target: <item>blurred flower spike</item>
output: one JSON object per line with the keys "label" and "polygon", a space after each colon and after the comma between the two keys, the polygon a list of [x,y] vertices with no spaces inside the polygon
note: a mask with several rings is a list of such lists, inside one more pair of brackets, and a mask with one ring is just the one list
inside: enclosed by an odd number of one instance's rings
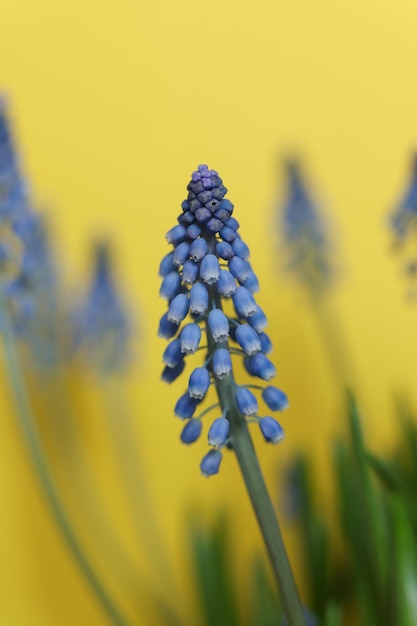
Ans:
{"label": "blurred flower spike", "polygon": [[53,309],[52,295],[54,288],[54,274],[49,252],[46,226],[41,215],[32,209],[27,191],[26,184],[21,174],[18,156],[14,144],[5,99],[0,97],[0,271],[2,296],[9,309],[15,330],[20,334],[26,334],[31,330],[40,330],[42,314],[46,309],[50,315]]}
{"label": "blurred flower spike", "polygon": [[[257,397],[245,386],[238,385],[234,379],[232,358],[241,358],[248,374],[264,381],[270,381],[276,374],[275,367],[265,355],[271,351],[271,342],[263,331],[267,323],[266,316],[257,304],[253,295],[259,288],[258,281],[248,260],[249,248],[240,238],[238,221],[232,215],[234,206],[225,196],[227,191],[217,172],[201,164],[194,173],[188,186],[188,197],[182,204],[182,212],[175,226],[168,231],[166,238],[173,248],[163,259],[160,265],[161,286],[160,295],[168,302],[168,310],[160,319],[159,336],[171,340],[163,354],[165,368],[162,375],[164,381],[171,383],[183,373],[185,359],[199,350],[205,350],[205,358],[189,375],[188,388],[178,400],[174,410],[175,415],[187,421],[180,438],[186,444],[194,443],[202,432],[201,419],[211,411],[217,413],[208,430],[208,444],[213,448],[203,457],[200,468],[205,477],[219,472],[224,447],[233,449],[233,429],[236,425],[235,417],[242,422],[257,422],[265,440],[274,444],[283,438],[283,428],[272,416],[259,417]],[[289,403],[281,390],[271,386],[249,385],[262,393],[261,397],[270,411],[283,410]],[[210,386],[216,388],[218,401],[202,411],[200,406],[210,392]]]}
{"label": "blurred flower spike", "polygon": [[394,245],[403,252],[405,257],[405,269],[407,274],[415,278],[417,277],[417,172],[417,152],[412,155],[411,165],[410,180],[401,200],[390,216],[390,225],[394,235]]}
{"label": "blurred flower spike", "polygon": [[27,195],[26,186],[20,172],[20,167],[12,136],[11,127],[7,111],[7,107],[5,98],[0,96],[0,225],[9,224],[19,212],[21,208],[27,205]]}
{"label": "blurred flower spike", "polygon": [[285,170],[287,185],[287,194],[282,209],[282,222],[283,242],[287,250],[287,268],[303,287],[307,288],[310,293],[316,297],[321,295],[332,285],[334,273],[330,258],[330,251],[326,226],[315,203],[311,197],[309,191],[305,185],[299,164],[294,160],[288,160],[285,164]]}
{"label": "blurred flower spike", "polygon": [[99,242],[93,248],[93,274],[91,286],[84,299],[73,312],[72,321],[72,347],[73,351],[80,354],[97,373],[106,375],[124,371],[130,361],[131,323],[128,317],[128,313],[119,295],[113,279],[109,246],[107,242]]}

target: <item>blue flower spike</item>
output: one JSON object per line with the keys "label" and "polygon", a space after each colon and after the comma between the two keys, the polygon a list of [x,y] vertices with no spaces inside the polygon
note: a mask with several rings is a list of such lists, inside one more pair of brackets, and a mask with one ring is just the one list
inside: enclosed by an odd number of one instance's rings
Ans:
{"label": "blue flower spike", "polygon": [[406,275],[412,282],[411,289],[409,295],[415,297],[417,292],[416,288],[417,270],[417,254],[415,251],[415,245],[417,238],[417,152],[412,155],[409,179],[407,187],[396,207],[389,217],[390,226],[393,234],[395,250],[402,254],[404,271]]}
{"label": "blue flower spike", "polygon": [[283,243],[287,253],[287,259],[286,268],[303,287],[316,297],[320,296],[330,288],[334,281],[334,268],[332,263],[328,232],[328,227],[304,180],[303,174],[298,162],[294,160],[288,160],[285,164],[285,172],[287,184],[287,192],[282,208],[280,229],[283,233]]}
{"label": "blue flower spike", "polygon": [[[232,203],[224,197],[227,191],[217,172],[202,164],[192,175],[188,188],[188,197],[182,204],[182,212],[178,219],[178,224],[169,230],[166,237],[173,249],[164,257],[159,270],[162,281],[160,293],[167,301],[167,311],[161,318],[158,335],[170,340],[163,357],[165,368],[162,375],[164,381],[171,382],[180,377],[187,361],[198,349],[203,351],[203,358],[194,368],[189,376],[187,391],[177,400],[174,414],[187,421],[180,438],[183,443],[190,444],[199,439],[203,420],[212,409],[220,404],[223,414],[213,421],[208,429],[208,444],[214,448],[205,455],[200,466],[203,475],[210,476],[218,473],[224,448],[234,450],[235,420],[244,423],[257,422],[266,441],[276,443],[284,437],[282,427],[271,417],[261,417],[260,400],[264,401],[269,411],[283,410],[288,404],[285,394],[276,387],[254,385],[255,393],[234,381],[234,360],[242,359],[249,375],[268,382],[277,374],[273,364],[265,355],[273,348],[264,330],[268,320],[256,302],[254,295],[260,287],[249,262],[250,250],[239,234],[239,222],[231,215],[234,208]],[[216,390],[219,401],[193,418],[198,404]],[[207,342],[200,341],[203,335]]]}

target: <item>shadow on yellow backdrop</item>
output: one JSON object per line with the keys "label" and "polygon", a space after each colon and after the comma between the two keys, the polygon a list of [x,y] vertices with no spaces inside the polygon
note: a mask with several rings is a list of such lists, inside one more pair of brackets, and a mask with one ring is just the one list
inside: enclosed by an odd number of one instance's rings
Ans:
{"label": "shadow on yellow backdrop", "polygon": [[[391,258],[386,216],[402,188],[410,152],[417,144],[417,89],[411,78],[417,74],[416,7],[412,1],[292,2],[287,1],[182,3],[85,0],[72,2],[2,0],[0,34],[0,85],[9,97],[25,167],[38,202],[50,215],[62,272],[70,290],[86,273],[89,241],[99,232],[113,236],[119,278],[138,319],[137,362],[127,382],[137,416],[137,432],[171,559],[181,580],[187,580],[184,558],[184,515],[193,505],[208,516],[220,506],[235,510],[234,542],[240,566],[261,542],[232,455],[225,457],[220,475],[209,480],[201,478],[197,467],[205,445],[184,449],[179,442],[180,423],[171,416],[184,382],[165,387],[159,380],[164,342],[156,338],[156,327],[165,305],[158,298],[158,262],[168,250],[163,234],[175,223],[191,172],[201,162],[218,169],[226,184],[261,283],[259,301],[269,318],[280,385],[288,392],[292,408],[282,420],[288,437],[279,447],[257,446],[272,489],[276,488],[278,474],[298,448],[308,449],[326,465],[332,434],[341,429],[340,396],[305,299],[282,274],[282,260],[275,231],[277,198],[283,195],[277,159],[291,149],[306,157],[309,173],[331,213],[340,246],[341,284],[335,289],[334,302],[342,321],[360,384],[361,401],[367,413],[365,427],[373,446],[388,445],[394,430],[391,392],[400,387],[411,392],[417,342],[414,332],[417,312],[406,304],[398,263]],[[13,625],[102,624],[102,616],[70,561],[46,512],[4,400],[1,419],[2,569],[0,576],[0,621]],[[109,508],[118,498],[105,455],[91,441],[91,465],[107,476]],[[97,425],[100,411],[89,418]]]}

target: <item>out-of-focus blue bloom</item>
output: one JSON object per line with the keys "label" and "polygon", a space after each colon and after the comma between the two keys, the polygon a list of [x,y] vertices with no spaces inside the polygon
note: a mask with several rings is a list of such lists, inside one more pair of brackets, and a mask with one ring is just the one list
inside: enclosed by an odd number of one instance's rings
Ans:
{"label": "out-of-focus blue bloom", "polygon": [[176,246],[184,241],[186,235],[187,229],[182,225],[177,225],[171,229],[167,232],[166,236],[167,242]]}
{"label": "out-of-focus blue bloom", "polygon": [[248,262],[244,260],[237,256],[233,256],[235,257],[231,258],[228,264],[229,270],[239,283],[243,284],[248,277],[250,270],[250,266]]}
{"label": "out-of-focus blue bloom", "polygon": [[181,285],[181,278],[177,271],[172,271],[167,274],[164,278],[162,282],[159,295],[169,301],[173,299],[179,292]]}
{"label": "out-of-focus blue bloom", "polygon": [[0,97],[0,225],[7,223],[9,224],[20,211],[28,206],[28,201],[26,185],[21,175],[17,152],[14,145],[8,116],[6,103],[4,99]]}
{"label": "out-of-focus blue bloom", "polygon": [[237,286],[234,278],[231,273],[227,270],[220,270],[220,276],[217,285],[217,290],[219,294],[225,297],[231,297],[235,293]]}
{"label": "out-of-focus blue bloom", "polygon": [[239,344],[242,349],[248,356],[252,356],[261,350],[261,341],[259,335],[253,328],[246,324],[242,324],[236,329],[235,334],[236,340]]}
{"label": "out-of-focus blue bloom", "polygon": [[94,248],[92,283],[83,301],[80,302],[73,315],[73,342],[75,350],[82,352],[88,362],[103,374],[124,370],[130,360],[130,347],[132,331],[126,308],[118,292],[112,274],[109,244],[100,241]]}
{"label": "out-of-focus blue bloom", "polygon": [[176,271],[177,269],[176,265],[173,263],[173,259],[174,253],[173,251],[164,256],[160,264],[159,271],[159,276],[164,277],[170,272],[172,271]]}
{"label": "out-of-focus blue bloom", "polygon": [[51,259],[46,227],[43,217],[31,208],[26,183],[21,174],[18,154],[15,148],[8,116],[6,102],[0,98],[0,242],[1,251],[0,270],[2,282],[1,286],[4,305],[9,309],[15,332],[29,340],[32,348],[37,350],[36,357],[39,363],[48,364],[51,354],[52,338],[56,329],[52,320],[56,311],[55,294],[56,285],[54,268]]}
{"label": "out-of-focus blue bloom", "polygon": [[234,256],[234,252],[232,246],[228,243],[224,241],[221,241],[216,244],[216,254],[224,260],[228,260],[232,258]]}
{"label": "out-of-focus blue bloom", "polygon": [[417,237],[417,152],[412,157],[410,181],[402,198],[390,216],[390,225],[394,235],[394,243],[397,249],[402,252],[405,260],[404,265],[405,272],[411,278],[415,280],[417,276],[417,254],[415,245]]}
{"label": "out-of-focus blue bloom", "polygon": [[220,450],[214,449],[216,450],[210,450],[203,458],[200,465],[200,469],[202,474],[207,477],[218,473],[222,459],[222,454]]}
{"label": "out-of-focus blue bloom", "polygon": [[235,217],[231,217],[225,222],[225,226],[235,231],[236,231],[239,229],[240,225],[237,219],[233,218]]}
{"label": "out-of-focus blue bloom", "polygon": [[195,442],[199,437],[201,433],[202,428],[202,424],[200,420],[192,418],[188,421],[184,427],[180,437],[182,442],[186,444],[190,444]]}
{"label": "out-of-focus blue bloom", "polygon": [[187,392],[181,396],[177,402],[175,407],[174,412],[176,416],[182,419],[190,419],[193,415],[197,406],[199,401],[195,398],[191,398]]}
{"label": "out-of-focus blue bloom", "polygon": [[182,373],[185,367],[185,362],[183,358],[176,366],[172,368],[167,365],[164,369],[162,373],[161,378],[164,382],[171,383],[175,381]]}
{"label": "out-of-focus blue bloom", "polygon": [[249,248],[246,243],[241,240],[240,238],[236,238],[233,243],[232,246],[232,250],[234,254],[245,261],[249,258],[250,254]]}
{"label": "out-of-focus blue bloom", "polygon": [[250,315],[243,316],[252,327],[260,334],[267,327],[268,323],[266,316],[262,309],[257,305],[254,313]]}
{"label": "out-of-focus blue bloom", "polygon": [[175,323],[168,320],[168,313],[166,312],[161,318],[158,331],[158,336],[165,339],[169,339],[175,336],[178,330],[178,324]]}
{"label": "out-of-focus blue bloom", "polygon": [[288,161],[285,165],[287,181],[287,196],[282,207],[282,230],[288,258],[287,268],[297,279],[304,286],[317,295],[321,293],[330,286],[333,280],[334,273],[330,258],[330,251],[326,226],[313,199],[304,183],[299,165],[296,161]]}
{"label": "out-of-focus blue bloom", "polygon": [[49,324],[45,318],[51,319],[56,305],[54,300],[55,286],[55,274],[52,264],[44,220],[40,214],[25,207],[21,207],[20,211],[14,217],[12,223],[12,229],[21,245],[21,256],[15,277],[6,283],[4,289],[6,297],[9,301],[15,328],[18,333],[23,334],[36,329],[40,332],[40,326]]}
{"label": "out-of-focus blue bloom", "polygon": [[277,388],[272,386],[267,386],[262,392],[262,397],[264,401],[271,410],[276,411],[281,411],[289,407],[288,399],[285,393],[281,390]]}
{"label": "out-of-focus blue bloom", "polygon": [[[195,367],[189,378],[188,391],[179,398],[174,409],[175,415],[190,421],[182,431],[181,440],[190,444],[200,436],[202,418],[214,405],[193,419],[198,403],[204,401],[212,379],[221,400],[223,414],[213,422],[208,432],[208,443],[218,449],[207,453],[201,463],[202,474],[209,476],[218,472],[222,456],[220,449],[229,444],[233,437],[228,417],[231,412],[242,420],[259,421],[261,430],[268,441],[278,441],[282,436],[282,428],[271,418],[258,418],[258,400],[247,387],[236,385],[233,376],[232,354],[240,355],[237,347],[229,348],[229,341],[237,342],[246,356],[243,360],[249,375],[268,380],[275,376],[275,368],[264,353],[271,351],[271,342],[263,331],[267,323],[266,316],[257,304],[253,295],[258,289],[258,282],[249,262],[249,247],[240,239],[238,221],[232,217],[233,204],[224,198],[226,190],[216,171],[200,165],[188,186],[188,198],[182,204],[183,213],[178,217],[178,226],[168,231],[167,238],[173,247],[172,256],[166,255],[160,267],[160,273],[163,278],[161,292],[169,302],[167,314],[161,318],[158,334],[167,338],[175,337],[177,327],[180,333],[165,350],[163,359],[166,365],[162,377],[168,382],[177,378],[183,370],[185,359],[198,349],[203,326],[207,337],[207,353],[203,366]],[[231,298],[235,309],[235,318],[228,318],[222,309],[223,300]],[[278,401],[276,395],[266,392],[266,400],[275,406]],[[226,261],[229,269],[223,269]],[[192,322],[186,321],[189,314]]]}
{"label": "out-of-focus blue bloom", "polygon": [[183,358],[184,354],[181,348],[181,341],[179,337],[169,343],[165,350],[163,354],[163,362],[169,367],[173,368],[177,366]]}
{"label": "out-of-focus blue bloom", "polygon": [[233,302],[236,312],[240,317],[247,318],[251,317],[257,312],[258,308],[253,296],[247,288],[240,286],[236,290],[232,297]]}
{"label": "out-of-focus blue bloom", "polygon": [[265,354],[269,354],[272,350],[272,343],[268,335],[264,332],[258,332],[258,335],[260,339],[261,343],[261,351]]}
{"label": "out-of-focus blue bloom", "polygon": [[276,420],[269,416],[265,416],[259,420],[259,425],[262,433],[266,441],[273,443],[277,443],[282,440],[284,436],[284,432],[280,424]]}
{"label": "out-of-focus blue bloom", "polygon": [[235,240],[237,236],[236,234],[236,230],[230,227],[226,226],[224,226],[220,231],[220,237],[225,241],[229,243],[231,243]]}
{"label": "out-of-focus blue bloom", "polygon": [[406,239],[417,226],[417,152],[412,157],[410,180],[402,198],[391,215],[390,220],[391,226],[394,232],[397,242],[400,243]]}
{"label": "out-of-focus blue bloom", "polygon": [[253,294],[258,292],[259,290],[259,282],[257,278],[257,277],[252,270],[250,270],[248,276],[244,282],[243,285]]}
{"label": "out-of-focus blue bloom", "polygon": [[276,371],[275,367],[271,361],[262,353],[258,353],[253,356],[249,357],[250,368],[254,375],[264,380],[269,381],[276,375]]}

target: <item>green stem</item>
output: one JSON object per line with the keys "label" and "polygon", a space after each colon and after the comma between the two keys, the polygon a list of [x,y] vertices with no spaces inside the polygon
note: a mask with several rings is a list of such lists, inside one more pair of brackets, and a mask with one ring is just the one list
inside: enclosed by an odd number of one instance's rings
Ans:
{"label": "green stem", "polygon": [[178,592],[160,527],[152,496],[149,490],[143,458],[133,425],[133,419],[126,403],[124,393],[118,393],[118,381],[108,381],[104,389],[108,423],[111,434],[115,455],[126,497],[140,542],[144,550],[148,552],[148,559],[157,575],[157,583],[159,587],[159,602],[164,605],[166,613],[171,612],[173,620],[175,611],[169,607],[173,598],[178,598]]}
{"label": "green stem", "polygon": [[314,310],[316,314],[316,319],[326,352],[335,377],[337,382],[349,388],[357,388],[354,370],[346,336],[345,330],[338,316],[335,308],[331,306],[331,302],[328,295],[324,294],[321,298],[317,299],[313,303]]}
{"label": "green stem", "polygon": [[[250,435],[245,418],[239,413],[235,399],[235,390],[236,386],[232,374],[220,380],[215,377],[215,384],[222,408],[227,410],[227,416],[230,423],[230,437],[240,468],[267,550],[287,618],[290,626],[305,626],[302,606],[287,555],[279,526]],[[223,347],[229,349],[227,341],[216,344],[207,323],[207,336],[210,355],[217,348]],[[211,295],[216,308],[221,308],[221,301],[216,291],[212,288]]]}
{"label": "green stem", "polygon": [[[100,604],[106,613],[110,621],[115,626],[130,626],[128,622],[116,606],[95,572],[78,539],[64,508],[51,473],[30,405],[20,366],[19,358],[13,334],[10,328],[6,328],[2,335],[4,347],[6,365],[17,408],[17,417],[35,468],[39,482],[50,507],[55,520],[72,554]],[[3,307],[4,316],[3,320],[7,324],[5,307]]]}

